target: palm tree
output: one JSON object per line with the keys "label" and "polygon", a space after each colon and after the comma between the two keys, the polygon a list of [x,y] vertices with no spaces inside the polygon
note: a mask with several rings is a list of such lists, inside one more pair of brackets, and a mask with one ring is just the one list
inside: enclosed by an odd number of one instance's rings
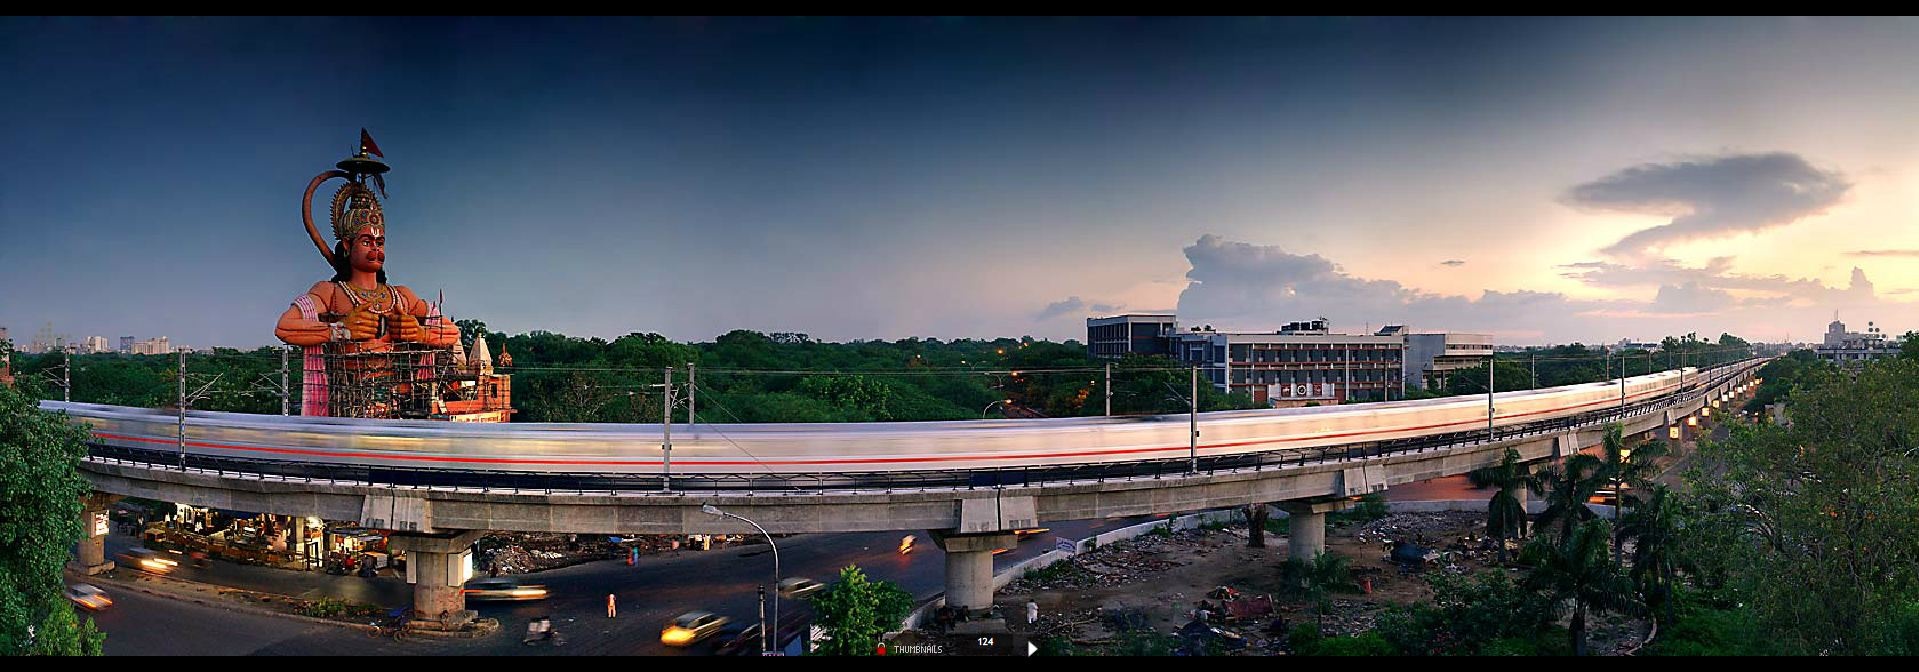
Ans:
{"label": "palm tree", "polygon": [[[1608,426],[1602,446],[1603,460],[1603,471],[1609,484],[1627,486],[1616,489],[1614,519],[1623,520],[1623,505],[1638,505],[1639,497],[1624,494],[1627,488],[1644,489],[1652,485],[1658,470],[1656,459],[1669,453],[1667,445],[1664,441],[1646,441],[1628,451],[1620,426],[1615,424]],[[1615,556],[1621,552],[1624,535],[1615,535],[1613,549]]]}
{"label": "palm tree", "polygon": [[1585,655],[1586,616],[1589,610],[1614,611],[1631,605],[1632,588],[1609,553],[1610,524],[1602,518],[1580,524],[1568,535],[1558,540],[1540,537],[1527,546],[1522,556],[1534,567],[1525,584],[1530,588],[1544,591],[1558,603],[1571,600],[1573,610],[1569,628],[1569,635],[1575,655]]}
{"label": "palm tree", "polygon": [[1498,558],[1502,565],[1508,558],[1504,540],[1522,538],[1526,535],[1528,525],[1527,512],[1514,493],[1518,488],[1529,488],[1531,479],[1520,461],[1520,455],[1516,449],[1508,447],[1499,465],[1472,470],[1467,476],[1474,486],[1481,488],[1492,487],[1497,489],[1488,504],[1486,534],[1499,542]]}
{"label": "palm tree", "polygon": [[1630,577],[1649,614],[1653,615],[1655,624],[1662,620],[1670,623],[1672,619],[1672,597],[1678,569],[1674,550],[1677,542],[1676,507],[1666,486],[1654,484],[1650,489],[1651,495],[1642,502],[1635,501],[1633,511],[1623,518],[1616,539],[1630,537],[1636,540],[1631,559]]}
{"label": "palm tree", "polygon": [[1537,518],[1536,525],[1540,527],[1550,527],[1557,523],[1560,528],[1558,536],[1562,539],[1572,536],[1576,524],[1596,518],[1596,514],[1586,507],[1586,503],[1606,481],[1603,462],[1599,457],[1585,454],[1574,454],[1561,463],[1550,464],[1532,477],[1527,485],[1532,493],[1544,496],[1547,506]]}

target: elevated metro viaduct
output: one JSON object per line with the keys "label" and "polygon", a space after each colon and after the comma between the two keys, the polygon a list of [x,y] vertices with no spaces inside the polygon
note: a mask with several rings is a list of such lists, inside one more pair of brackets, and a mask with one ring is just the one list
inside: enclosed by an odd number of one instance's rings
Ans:
{"label": "elevated metro viaduct", "polygon": [[[1741,364],[1685,396],[1571,427],[1391,454],[1209,472],[1003,486],[785,492],[540,491],[391,485],[188,468],[95,455],[81,466],[99,494],[88,499],[87,521],[114,496],[134,496],[224,509],[358,521],[363,526],[394,531],[391,547],[409,552],[409,581],[415,584],[415,608],[420,614],[465,614],[459,555],[488,530],[598,534],[753,534],[748,525],[702,512],[702,505],[712,504],[757,522],[774,534],[927,529],[947,553],[946,595],[949,605],[977,610],[992,606],[992,549],[1014,544],[1013,531],[1050,522],[1173,513],[1278,502],[1290,514],[1290,551],[1294,558],[1324,553],[1324,514],[1348,506],[1354,498],[1395,485],[1455,475],[1497,463],[1511,446],[1528,462],[1562,458],[1601,442],[1607,425],[1619,421],[1628,436],[1688,430],[1685,420],[1752,379],[1760,361]],[[90,536],[80,544],[78,565],[103,565],[102,536]]]}

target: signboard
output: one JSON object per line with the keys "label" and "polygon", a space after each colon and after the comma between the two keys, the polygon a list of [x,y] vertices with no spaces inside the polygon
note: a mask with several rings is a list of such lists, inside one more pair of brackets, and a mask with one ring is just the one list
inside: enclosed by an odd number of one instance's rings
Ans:
{"label": "signboard", "polygon": [[1071,554],[1076,553],[1077,543],[1073,540],[1063,537],[1056,537],[1056,550],[1064,553]]}
{"label": "signboard", "polygon": [[1334,399],[1338,397],[1338,383],[1292,383],[1290,384],[1276,384],[1268,386],[1268,399]]}
{"label": "signboard", "polygon": [[108,513],[104,511],[92,512],[92,524],[91,536],[106,536],[109,532],[109,520]]}

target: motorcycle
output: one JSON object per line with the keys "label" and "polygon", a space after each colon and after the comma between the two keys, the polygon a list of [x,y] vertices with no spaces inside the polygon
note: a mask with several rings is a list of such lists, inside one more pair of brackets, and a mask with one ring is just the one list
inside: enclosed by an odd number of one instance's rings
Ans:
{"label": "motorcycle", "polygon": [[558,631],[553,628],[549,617],[537,617],[529,620],[526,634],[523,639],[523,644],[530,646],[541,640],[550,641],[554,647],[565,645],[565,639]]}
{"label": "motorcycle", "polygon": [[898,552],[902,555],[909,554],[912,550],[915,539],[914,535],[908,535],[903,537],[898,548]]}

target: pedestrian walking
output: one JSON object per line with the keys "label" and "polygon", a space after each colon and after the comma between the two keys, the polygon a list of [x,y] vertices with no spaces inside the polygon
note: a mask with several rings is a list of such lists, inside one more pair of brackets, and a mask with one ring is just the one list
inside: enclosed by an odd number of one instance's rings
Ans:
{"label": "pedestrian walking", "polygon": [[1029,600],[1026,604],[1027,622],[1030,626],[1036,623],[1038,616],[1038,606],[1035,601]]}
{"label": "pedestrian walking", "polygon": [[614,618],[616,615],[616,602],[614,593],[609,593],[607,597],[607,618]]}

